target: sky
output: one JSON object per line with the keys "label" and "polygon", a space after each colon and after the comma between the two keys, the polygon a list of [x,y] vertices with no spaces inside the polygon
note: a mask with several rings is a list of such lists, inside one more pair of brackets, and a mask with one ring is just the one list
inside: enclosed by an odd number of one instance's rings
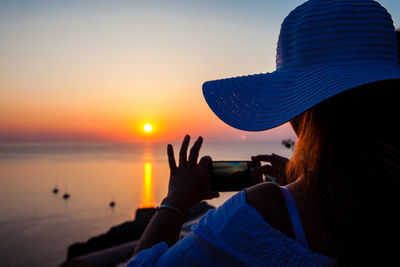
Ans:
{"label": "sky", "polygon": [[[205,139],[224,140],[276,140],[295,137],[288,124],[263,132],[251,133],[234,129],[220,121],[208,107],[202,95],[201,84],[208,80],[275,71],[276,45],[281,23],[289,12],[304,1],[294,0],[197,0],[104,1],[100,0],[86,1],[35,1],[0,1],[0,142],[109,140],[116,141],[165,141],[180,139],[187,133],[193,136],[202,135]],[[381,4],[389,10],[398,29],[400,21],[400,0],[381,0]],[[153,129],[149,134],[142,130],[145,123],[152,123]]]}

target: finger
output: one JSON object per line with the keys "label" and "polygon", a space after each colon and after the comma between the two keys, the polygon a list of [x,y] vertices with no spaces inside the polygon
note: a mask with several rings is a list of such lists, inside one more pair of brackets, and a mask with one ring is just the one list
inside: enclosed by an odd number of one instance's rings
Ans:
{"label": "finger", "polygon": [[189,158],[189,163],[194,165],[195,164],[196,164],[198,159],[199,153],[199,151],[202,145],[203,139],[202,137],[199,137],[193,146],[190,151]]}
{"label": "finger", "polygon": [[283,165],[287,163],[290,160],[286,158],[275,154],[272,154],[271,157],[270,162],[274,165]]}
{"label": "finger", "polygon": [[266,174],[267,170],[267,166],[270,166],[268,165],[263,165],[265,166],[261,166],[256,168],[252,171],[251,175],[254,176],[261,174]]}
{"label": "finger", "polygon": [[175,159],[174,154],[173,148],[171,144],[168,144],[167,149],[168,160],[171,173],[175,171],[176,167],[177,168]]}
{"label": "finger", "polygon": [[211,191],[210,188],[210,169],[212,162],[212,161],[211,157],[207,156],[200,158],[200,160],[199,165],[198,165],[202,172],[203,172],[204,182],[204,189],[206,193],[204,200],[205,199],[212,199],[218,197],[219,197],[219,193],[215,191]]}
{"label": "finger", "polygon": [[251,157],[253,161],[257,161],[270,162],[272,158],[272,155],[256,155],[258,156],[253,156]]}
{"label": "finger", "polygon": [[187,161],[187,151],[190,140],[190,136],[188,135],[186,135],[182,143],[179,155],[179,165],[180,167],[186,165]]}
{"label": "finger", "polygon": [[212,161],[211,157],[207,156],[205,156],[201,158],[199,164],[199,166],[204,167],[209,167]]}
{"label": "finger", "polygon": [[210,183],[210,177],[212,161],[211,157],[207,156],[205,156],[200,159],[198,166],[200,170],[204,176],[205,177],[207,177],[205,184],[209,189]]}
{"label": "finger", "polygon": [[280,175],[278,171],[273,167],[270,165],[263,165],[263,166],[256,168],[252,173],[252,177],[262,174],[271,176],[276,177]]}

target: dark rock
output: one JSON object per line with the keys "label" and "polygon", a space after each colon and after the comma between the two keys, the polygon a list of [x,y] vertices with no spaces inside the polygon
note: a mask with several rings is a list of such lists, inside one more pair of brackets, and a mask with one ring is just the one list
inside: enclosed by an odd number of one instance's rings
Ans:
{"label": "dark rock", "polygon": [[150,220],[154,214],[156,210],[155,208],[141,208],[136,210],[135,219],[136,222],[142,222],[147,224]]}
{"label": "dark rock", "polygon": [[[91,238],[86,242],[73,244],[68,247],[67,258],[68,260],[80,256],[100,250],[108,248],[125,243],[139,239],[144,231],[149,222],[156,210],[155,208],[145,208],[141,209],[136,209],[135,221],[128,221],[113,227],[107,232],[98,236]],[[203,214],[210,209],[215,208],[204,202],[200,202],[189,210],[184,220],[187,221],[197,217]]]}

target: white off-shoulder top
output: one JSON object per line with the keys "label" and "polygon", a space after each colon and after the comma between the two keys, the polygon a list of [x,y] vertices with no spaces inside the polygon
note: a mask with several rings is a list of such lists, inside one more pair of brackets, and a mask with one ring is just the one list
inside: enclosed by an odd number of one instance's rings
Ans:
{"label": "white off-shoulder top", "polygon": [[164,241],[149,249],[143,250],[130,260],[127,267],[140,266],[334,266],[334,261],[326,256],[313,252],[296,240],[290,238],[268,224],[257,210],[246,202],[245,190],[236,194],[217,209],[209,211],[197,224],[192,227],[192,231],[169,249]]}

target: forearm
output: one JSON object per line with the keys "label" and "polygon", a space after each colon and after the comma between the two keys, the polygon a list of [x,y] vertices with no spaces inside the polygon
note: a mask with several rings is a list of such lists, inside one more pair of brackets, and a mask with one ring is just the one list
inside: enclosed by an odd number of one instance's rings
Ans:
{"label": "forearm", "polygon": [[159,209],[155,214],[146,228],[135,249],[134,254],[135,255],[140,251],[144,249],[151,248],[152,246],[161,242],[166,242],[169,247],[176,243],[179,239],[181,229],[183,222],[183,218],[179,214],[172,210],[166,209]]}

